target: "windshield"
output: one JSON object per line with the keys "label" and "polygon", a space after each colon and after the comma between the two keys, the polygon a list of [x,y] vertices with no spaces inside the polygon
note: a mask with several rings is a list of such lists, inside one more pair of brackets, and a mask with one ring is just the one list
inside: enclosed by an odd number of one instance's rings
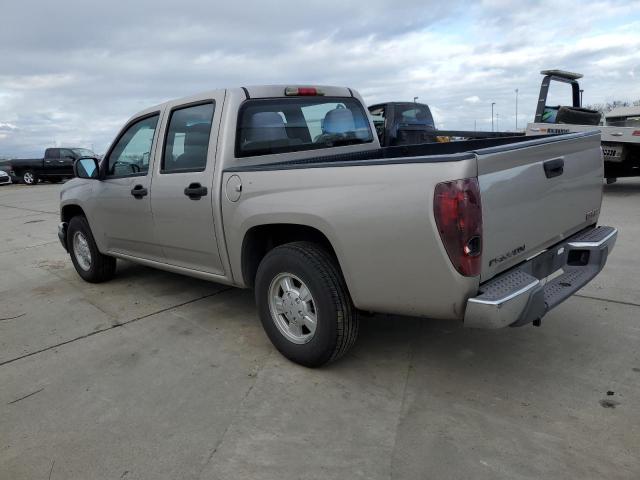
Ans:
{"label": "windshield", "polygon": [[88,149],[82,148],[75,148],[71,150],[79,157],[87,156],[91,157],[95,157],[96,155],[94,152]]}
{"label": "windshield", "polygon": [[236,152],[238,157],[242,157],[316,149],[371,142],[373,138],[368,119],[360,103],[354,98],[301,97],[246,101],[240,109],[236,142]]}

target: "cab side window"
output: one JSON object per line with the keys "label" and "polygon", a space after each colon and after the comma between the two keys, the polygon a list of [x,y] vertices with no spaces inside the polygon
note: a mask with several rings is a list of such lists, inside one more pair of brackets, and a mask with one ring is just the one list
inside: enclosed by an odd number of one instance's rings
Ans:
{"label": "cab side window", "polygon": [[172,111],[167,130],[161,169],[161,173],[171,173],[204,171],[206,167],[208,148],[214,110],[214,103],[208,103],[180,108]]}
{"label": "cab side window", "polygon": [[130,125],[124,133],[119,139],[109,155],[107,162],[107,176],[117,177],[146,175],[148,171],[152,145],[159,116],[160,115],[157,114],[144,118]]}
{"label": "cab side window", "polygon": [[74,154],[70,149],[60,149],[60,157],[64,159],[75,159],[76,156]]}
{"label": "cab side window", "polygon": [[51,149],[47,149],[45,153],[45,157],[49,159],[56,159],[60,158],[60,150],[57,148],[49,148]]}

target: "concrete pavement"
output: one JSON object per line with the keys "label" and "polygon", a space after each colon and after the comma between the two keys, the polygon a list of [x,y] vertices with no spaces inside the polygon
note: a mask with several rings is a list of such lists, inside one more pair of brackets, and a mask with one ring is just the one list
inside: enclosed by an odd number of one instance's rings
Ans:
{"label": "concrete pavement", "polygon": [[640,258],[636,247],[640,232],[640,180],[630,179],[606,187],[601,223],[620,227],[619,241],[604,272],[592,283],[545,318],[542,327],[483,331],[465,330],[455,323],[379,315],[364,319],[359,340],[351,354],[330,367],[311,371],[286,361],[272,348],[258,321],[251,293],[121,262],[115,280],[94,286],[81,282],[56,238],[58,185],[0,187],[0,479],[119,479],[289,479],[398,478],[497,479],[578,478],[640,479]]}

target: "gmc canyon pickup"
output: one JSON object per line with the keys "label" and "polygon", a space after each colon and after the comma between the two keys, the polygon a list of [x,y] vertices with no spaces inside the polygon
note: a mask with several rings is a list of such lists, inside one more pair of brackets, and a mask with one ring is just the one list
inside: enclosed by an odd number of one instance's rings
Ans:
{"label": "gmc canyon pickup", "polygon": [[271,342],[288,358],[305,366],[320,366],[343,356],[356,340],[360,311],[392,313],[463,321],[466,326],[486,328],[539,324],[542,316],[599,274],[616,240],[617,230],[597,225],[602,196],[603,164],[598,131],[555,136],[503,138],[380,148],[373,122],[357,92],[339,87],[257,86],[213,91],[151,107],[131,117],[102,159],[80,158],[75,166],[77,176],[61,189],[61,222],[57,232],[79,275],[90,283],[112,279],[119,258],[170,271],[254,290],[260,319]]}
{"label": "gmc canyon pickup", "polygon": [[86,148],[46,148],[43,158],[35,159],[13,159],[8,162],[10,174],[14,181],[23,183],[29,185],[36,185],[40,179],[48,181],[52,183],[58,183],[64,179],[73,177],[74,173],[73,166],[76,160],[83,156],[90,156],[95,157],[95,153]]}

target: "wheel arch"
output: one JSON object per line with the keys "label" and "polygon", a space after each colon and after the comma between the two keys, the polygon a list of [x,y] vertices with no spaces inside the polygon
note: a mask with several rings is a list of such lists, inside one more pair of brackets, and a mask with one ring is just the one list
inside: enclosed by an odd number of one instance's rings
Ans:
{"label": "wheel arch", "polygon": [[87,217],[84,211],[79,205],[75,204],[66,204],[61,209],[61,221],[67,223],[74,217],[79,215]]}
{"label": "wheel arch", "polygon": [[320,229],[308,225],[292,223],[271,223],[253,226],[244,234],[241,250],[241,271],[243,283],[250,288],[254,286],[256,274],[260,263],[266,254],[274,248],[281,245],[297,241],[309,241],[321,245],[333,256],[342,274],[344,275],[336,250],[327,236]]}

